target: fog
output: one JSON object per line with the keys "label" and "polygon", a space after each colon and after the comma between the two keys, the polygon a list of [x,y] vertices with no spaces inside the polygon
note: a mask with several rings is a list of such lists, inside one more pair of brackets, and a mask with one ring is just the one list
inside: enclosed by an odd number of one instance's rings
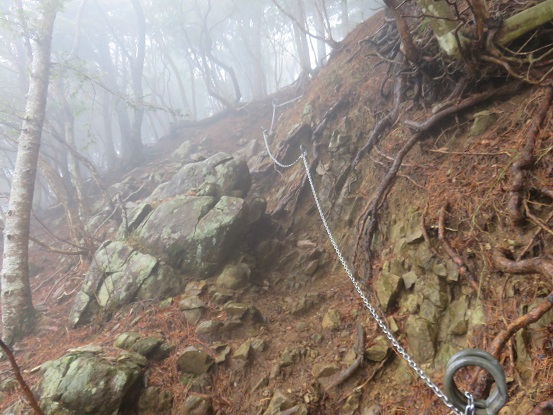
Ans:
{"label": "fog", "polygon": [[[330,52],[348,32],[379,9],[380,4],[374,0],[89,0],[65,1],[57,16],[51,52],[52,61],[46,117],[44,125],[35,195],[35,207],[54,206],[60,198],[55,189],[61,184],[72,193],[94,170],[105,172],[140,161],[144,146],[169,138],[172,126],[203,119],[221,111],[237,109],[245,102],[261,99],[305,76],[310,76],[325,63]],[[29,83],[30,66],[33,56],[33,34],[40,23],[40,12],[44,2],[28,0],[23,2],[1,0],[2,16],[0,58],[0,119],[0,210],[6,207]]]}

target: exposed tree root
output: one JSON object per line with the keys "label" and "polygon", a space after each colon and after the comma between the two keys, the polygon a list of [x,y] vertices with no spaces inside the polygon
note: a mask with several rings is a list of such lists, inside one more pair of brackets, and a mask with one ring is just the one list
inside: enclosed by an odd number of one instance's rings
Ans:
{"label": "exposed tree root", "polygon": [[[500,251],[495,251],[492,257],[492,261],[495,268],[499,271],[512,274],[539,274],[553,281],[553,260],[542,258],[535,258],[518,261],[513,261],[507,258],[504,252]],[[498,359],[506,344],[513,335],[520,330],[537,321],[553,307],[553,292],[546,299],[531,311],[524,315],[519,317],[513,321],[503,330],[496,336],[489,348],[489,353]],[[479,380],[474,388],[476,396],[482,396],[488,391],[492,381],[491,376],[480,376],[482,372],[480,370],[474,378]]]}
{"label": "exposed tree root", "polygon": [[32,392],[27,384],[23,378],[19,367],[13,354],[10,348],[0,339],[0,347],[6,355],[10,363],[15,376],[19,384],[27,398],[31,407],[32,407],[35,414],[40,415],[44,415],[44,413],[38,404]]}
{"label": "exposed tree root", "polygon": [[549,399],[549,400],[541,402],[540,404],[536,405],[528,415],[545,415],[553,413],[553,399]]}
{"label": "exposed tree root", "polygon": [[520,90],[523,84],[522,82],[514,82],[516,83],[506,85],[500,88],[492,89],[466,98],[459,103],[446,108],[435,114],[422,123],[407,120],[403,124],[416,131],[398,152],[395,159],[386,175],[380,184],[376,192],[376,196],[372,199],[370,208],[366,210],[360,221],[361,225],[357,228],[361,230],[358,236],[354,252],[355,259],[362,238],[365,242],[365,249],[369,264],[366,268],[365,280],[370,276],[371,268],[370,264],[372,261],[370,249],[370,244],[377,227],[377,216],[378,210],[383,200],[393,184],[404,157],[408,154],[415,144],[425,137],[425,133],[434,127],[440,122],[447,117],[474,106],[489,99],[512,94]]}
{"label": "exposed tree root", "polygon": [[383,118],[378,122],[371,132],[366,143],[358,152],[351,166],[355,167],[359,162],[362,156],[369,153],[375,145],[377,145],[385,131],[397,122],[399,115],[400,105],[402,101],[403,93],[406,83],[406,76],[402,74],[396,80],[394,91],[394,102],[392,110]]}
{"label": "exposed tree root", "polygon": [[512,183],[509,195],[508,210],[509,215],[512,221],[515,226],[520,226],[524,223],[526,218],[522,209],[522,202],[527,182],[525,173],[535,165],[535,149],[537,139],[546,119],[553,97],[553,86],[548,86],[545,90],[545,94],[535,116],[532,120],[529,130],[525,135],[528,137],[519,161],[515,162],[512,167]]}
{"label": "exposed tree root", "polygon": [[362,325],[359,320],[357,323],[357,333],[356,340],[354,346],[354,350],[357,356],[353,363],[346,369],[339,374],[334,381],[333,381],[326,387],[325,391],[327,392],[332,389],[339,385],[345,381],[353,375],[360,366],[363,361],[364,357],[364,330]]}
{"label": "exposed tree root", "polygon": [[458,265],[460,274],[467,279],[473,289],[477,292],[479,291],[479,287],[476,280],[462,259],[449,244],[445,236],[445,215],[448,208],[448,203],[440,211],[439,215],[438,234],[438,238],[442,246],[446,252],[454,262]]}

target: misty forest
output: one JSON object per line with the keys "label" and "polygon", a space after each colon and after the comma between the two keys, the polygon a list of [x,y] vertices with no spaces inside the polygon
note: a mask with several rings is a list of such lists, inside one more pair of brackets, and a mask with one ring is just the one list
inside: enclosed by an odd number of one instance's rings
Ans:
{"label": "misty forest", "polygon": [[0,0],[0,292],[0,414],[95,415],[363,415],[394,414],[547,415],[553,412],[553,0]]}

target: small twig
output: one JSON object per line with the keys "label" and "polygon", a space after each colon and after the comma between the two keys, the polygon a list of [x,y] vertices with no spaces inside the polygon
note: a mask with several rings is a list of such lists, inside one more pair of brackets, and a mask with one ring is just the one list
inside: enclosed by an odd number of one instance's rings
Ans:
{"label": "small twig", "polygon": [[355,352],[357,355],[357,357],[351,365],[346,369],[339,374],[334,381],[329,384],[325,389],[326,393],[330,390],[339,385],[349,378],[354,374],[361,364],[364,358],[364,330],[362,325],[358,320],[357,325],[357,335],[354,347]]}
{"label": "small twig", "polygon": [[34,396],[29,387],[23,378],[20,369],[12,352],[10,348],[0,338],[0,346],[6,355],[10,363],[15,376],[18,382],[24,393],[29,401],[29,403],[37,415],[44,415],[44,413],[38,404]]}
{"label": "small twig", "polygon": [[449,205],[447,203],[440,211],[439,215],[438,234],[438,238],[442,246],[446,252],[454,262],[458,265],[459,269],[459,274],[467,278],[470,284],[477,293],[479,290],[478,284],[468,268],[462,259],[449,244],[445,237],[445,228],[444,224],[445,220],[445,214]]}

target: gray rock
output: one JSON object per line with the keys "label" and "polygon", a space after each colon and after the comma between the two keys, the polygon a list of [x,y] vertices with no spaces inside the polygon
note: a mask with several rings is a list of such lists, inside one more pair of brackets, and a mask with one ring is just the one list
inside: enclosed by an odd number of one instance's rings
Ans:
{"label": "gray rock", "polygon": [[388,342],[385,337],[379,336],[374,339],[374,344],[367,348],[365,354],[368,360],[379,362],[385,359],[387,355],[389,348],[390,348]]}
{"label": "gray rock", "polygon": [[416,282],[418,278],[417,274],[413,271],[408,272],[402,275],[403,282],[406,289],[410,289]]}
{"label": "gray rock", "polygon": [[217,364],[223,363],[226,361],[227,357],[230,353],[231,349],[229,345],[225,343],[217,343],[212,345],[210,348],[213,351],[214,355],[214,362]]}
{"label": "gray rock", "polygon": [[448,310],[449,318],[449,325],[448,330],[450,334],[457,335],[462,335],[466,334],[468,330],[468,326],[467,309],[468,309],[467,300],[466,296],[462,296],[456,300],[451,303]]}
{"label": "gray rock", "polygon": [[376,292],[378,300],[383,310],[387,310],[395,301],[399,293],[402,286],[403,281],[400,277],[396,275],[391,273],[387,273],[383,272],[378,280],[376,284]]}
{"label": "gray rock", "polygon": [[216,283],[218,287],[234,290],[245,287],[248,284],[251,271],[247,265],[242,263],[234,265],[227,265],[224,269],[222,273],[218,277]]}
{"label": "gray rock", "polygon": [[237,364],[241,367],[244,367],[247,363],[251,355],[252,348],[251,345],[251,340],[247,340],[239,346],[239,348],[232,354],[233,363]]}
{"label": "gray rock", "polygon": [[202,161],[184,165],[173,177],[170,181],[163,186],[156,189],[150,197],[150,200],[160,200],[189,193],[196,191],[207,184],[216,188],[216,193],[214,196],[218,199],[223,196],[245,197],[251,186],[251,178],[248,167],[244,161],[235,159],[224,153],[218,153]]}
{"label": "gray rock", "polygon": [[318,304],[323,300],[323,296],[318,293],[308,293],[301,296],[299,300],[296,301],[291,304],[290,309],[291,314],[295,315],[299,315],[304,313],[310,310],[314,306]]}
{"label": "gray rock", "polygon": [[223,307],[229,319],[255,323],[262,323],[264,319],[259,310],[255,306],[242,303],[233,302],[229,302]]}
{"label": "gray rock", "polygon": [[311,374],[317,379],[330,376],[339,372],[341,368],[337,364],[333,363],[315,363],[312,368]]}
{"label": "gray rock", "polygon": [[84,284],[76,296],[70,314],[70,321],[73,326],[86,323],[100,311],[110,313],[136,300],[156,299],[165,298],[180,292],[184,285],[184,280],[173,272],[171,268],[163,264],[153,256],[140,253],[122,242],[105,242],[95,254],[90,268],[85,277]]}
{"label": "gray rock", "polygon": [[208,276],[221,266],[245,231],[244,224],[248,213],[243,199],[224,196],[218,202],[214,197],[204,196],[180,196],[159,205],[137,230],[135,234],[139,242],[151,252],[166,260],[170,265],[185,272],[204,277]]}
{"label": "gray rock", "polygon": [[203,315],[206,307],[205,303],[199,298],[195,296],[191,297],[187,297],[179,302],[179,307],[183,312],[185,318],[191,325],[195,325],[199,322]]}
{"label": "gray rock", "polygon": [[42,379],[39,388],[42,409],[48,414],[81,415],[83,414],[111,415],[130,402],[137,390],[141,388],[144,369],[132,360],[124,357],[116,360],[108,360],[97,354],[76,352],[68,354],[57,360],[47,362],[42,365],[41,370]]}
{"label": "gray rock", "polygon": [[177,359],[177,369],[182,372],[190,373],[192,374],[199,375],[207,373],[210,368],[214,362],[214,359],[208,354],[192,346],[188,346]]}
{"label": "gray rock", "polygon": [[469,136],[476,136],[480,135],[484,133],[497,121],[498,115],[491,111],[482,111],[477,113],[473,115],[474,121],[469,132]]}
{"label": "gray rock", "polygon": [[189,140],[185,140],[179,147],[172,155],[173,159],[186,160],[186,161],[190,160],[190,156],[192,151],[192,144]]}
{"label": "gray rock", "polygon": [[136,229],[153,210],[152,205],[147,203],[136,206],[128,215],[126,226],[125,228],[125,223],[122,223],[118,235],[120,238],[125,237]]}
{"label": "gray rock", "polygon": [[431,362],[434,358],[436,352],[435,347],[436,328],[426,320],[417,316],[410,315],[407,319],[404,326],[405,332],[407,336],[407,340],[413,357],[417,362],[422,364]]}
{"label": "gray rock", "polygon": [[211,400],[212,399],[196,395],[189,395],[186,399],[178,412],[177,411],[178,415],[213,415],[213,409]]}
{"label": "gray rock", "polygon": [[268,407],[264,413],[263,411],[263,415],[277,415],[281,412],[292,407],[294,402],[288,397],[278,390],[275,391],[271,400]]}
{"label": "gray rock", "polygon": [[163,389],[159,387],[147,387],[141,394],[138,403],[138,415],[158,415],[171,413],[174,398],[173,393],[169,390]]}
{"label": "gray rock", "polygon": [[341,323],[341,317],[340,313],[336,310],[331,309],[323,316],[322,323],[322,328],[328,330],[336,330],[340,327]]}
{"label": "gray rock", "polygon": [[204,280],[201,280],[197,281],[192,281],[187,284],[184,291],[185,294],[192,297],[192,296],[196,297],[201,295],[202,294],[207,290],[208,286],[206,281]]}
{"label": "gray rock", "polygon": [[219,321],[208,320],[203,322],[198,325],[195,331],[196,335],[213,335],[218,334],[223,325],[223,323]]}
{"label": "gray rock", "polygon": [[362,394],[360,390],[356,390],[348,396],[345,402],[340,409],[339,415],[354,415],[358,414],[358,412],[360,405]]}

